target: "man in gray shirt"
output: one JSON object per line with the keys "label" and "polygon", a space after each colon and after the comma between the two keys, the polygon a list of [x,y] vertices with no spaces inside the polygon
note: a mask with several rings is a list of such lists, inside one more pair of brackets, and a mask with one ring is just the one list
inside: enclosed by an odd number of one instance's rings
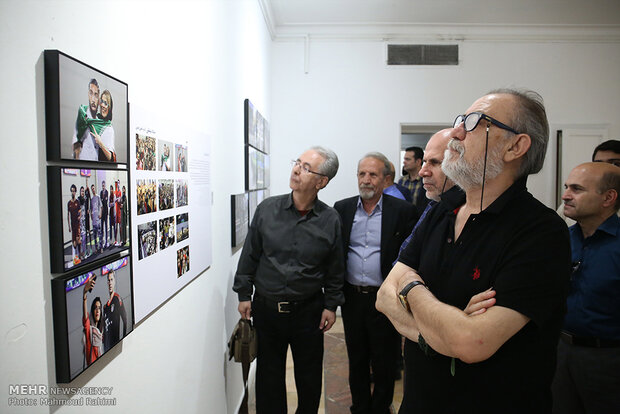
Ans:
{"label": "man in gray shirt", "polygon": [[93,230],[93,239],[95,246],[95,251],[102,252],[102,248],[101,219],[101,213],[102,205],[100,197],[97,194],[94,182],[91,187],[92,196],[90,200],[90,210],[92,222]]}
{"label": "man in gray shirt", "polygon": [[334,152],[320,147],[312,147],[294,161],[289,183],[292,193],[268,198],[259,205],[252,221],[240,258],[233,288],[240,302],[238,309],[242,317],[248,319],[252,316],[257,330],[258,344],[256,383],[256,413],[287,413],[285,377],[286,355],[289,344],[292,351],[298,397],[298,412],[317,412],[320,400],[322,380],[323,333],[330,329],[335,321],[335,309],[345,301],[343,293],[344,263],[340,220],[337,211],[317,199],[317,194],[336,174],[339,160]]}

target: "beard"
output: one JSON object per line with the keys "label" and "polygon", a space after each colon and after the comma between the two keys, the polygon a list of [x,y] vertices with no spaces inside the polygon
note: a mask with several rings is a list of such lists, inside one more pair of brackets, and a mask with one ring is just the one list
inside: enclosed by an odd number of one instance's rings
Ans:
{"label": "beard", "polygon": [[[499,143],[488,149],[486,169],[486,176],[484,172],[484,155],[472,161],[466,161],[464,157],[465,153],[465,147],[461,142],[455,139],[451,139],[448,144],[448,148],[445,152],[442,164],[442,169],[446,175],[460,187],[466,191],[470,189],[482,186],[483,177],[487,180],[491,180],[499,175],[503,169],[504,165],[502,158],[502,150]],[[458,151],[458,157],[452,150]]]}
{"label": "beard", "polygon": [[363,200],[367,200],[371,199],[375,196],[376,192],[374,187],[370,186],[360,185],[359,188],[359,192],[360,196]]}

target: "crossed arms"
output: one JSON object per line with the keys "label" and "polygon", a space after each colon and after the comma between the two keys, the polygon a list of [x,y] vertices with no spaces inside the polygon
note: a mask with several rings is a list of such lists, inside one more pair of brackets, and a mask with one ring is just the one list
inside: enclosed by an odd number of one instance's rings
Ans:
{"label": "crossed arms", "polygon": [[495,291],[490,289],[473,296],[464,310],[441,302],[428,290],[421,286],[417,286],[410,290],[407,297],[412,313],[407,312],[401,305],[397,294],[410,282],[422,279],[415,271],[402,263],[398,262],[391,271],[378,292],[376,306],[378,310],[385,314],[400,333],[415,342],[419,341],[417,336],[421,333],[426,342],[436,351],[447,356],[455,357],[467,363],[479,362],[488,359],[509,339],[528,323],[529,318],[514,310],[500,306],[495,306]]}

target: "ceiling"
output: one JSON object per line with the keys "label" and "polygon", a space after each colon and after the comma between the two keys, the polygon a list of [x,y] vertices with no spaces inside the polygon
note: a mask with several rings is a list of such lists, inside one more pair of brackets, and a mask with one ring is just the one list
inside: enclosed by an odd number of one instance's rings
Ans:
{"label": "ceiling", "polygon": [[466,33],[473,27],[506,30],[563,30],[571,29],[586,33],[597,33],[604,38],[605,33],[616,35],[620,29],[620,0],[259,0],[273,39],[297,35],[321,36],[364,35],[384,36],[413,34],[430,27],[441,27]]}

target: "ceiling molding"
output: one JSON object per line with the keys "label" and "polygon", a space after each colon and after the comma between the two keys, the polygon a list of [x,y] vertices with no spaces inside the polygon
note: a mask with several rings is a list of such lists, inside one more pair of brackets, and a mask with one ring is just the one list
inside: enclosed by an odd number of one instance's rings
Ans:
{"label": "ceiling molding", "polygon": [[[302,40],[309,36],[312,40],[339,41],[370,41],[393,42],[433,41],[437,42],[450,41],[513,42],[559,42],[582,43],[620,43],[620,25],[534,25],[480,24],[424,24],[380,23],[358,24],[347,23],[341,24],[328,23],[330,24],[285,24],[274,27],[275,33],[271,38],[275,41],[293,41]],[[266,0],[258,0],[262,3]]]}
{"label": "ceiling molding", "polygon": [[276,28],[274,24],[273,12],[271,6],[271,2],[267,0],[258,0],[259,5],[261,9],[265,22],[268,31],[272,40],[272,41],[276,40]]}

